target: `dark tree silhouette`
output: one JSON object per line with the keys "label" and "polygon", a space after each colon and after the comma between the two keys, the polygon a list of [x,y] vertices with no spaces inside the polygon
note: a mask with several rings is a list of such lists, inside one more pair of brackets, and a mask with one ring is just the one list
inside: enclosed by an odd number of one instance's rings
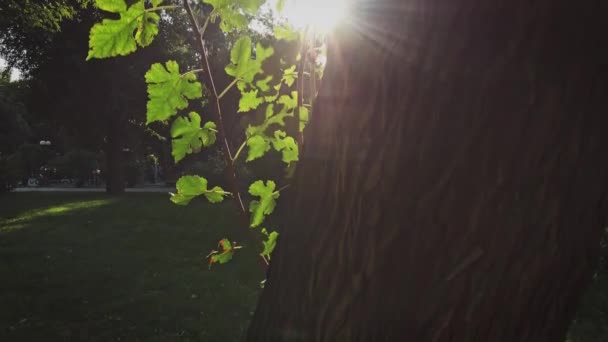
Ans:
{"label": "dark tree silhouette", "polygon": [[608,104],[605,2],[552,0],[535,1],[361,0],[350,21],[332,36],[326,74],[307,136],[303,160],[290,193],[289,218],[272,259],[267,282],[249,331],[249,341],[563,341],[583,289],[589,283],[597,260],[601,228],[606,224],[608,179]]}

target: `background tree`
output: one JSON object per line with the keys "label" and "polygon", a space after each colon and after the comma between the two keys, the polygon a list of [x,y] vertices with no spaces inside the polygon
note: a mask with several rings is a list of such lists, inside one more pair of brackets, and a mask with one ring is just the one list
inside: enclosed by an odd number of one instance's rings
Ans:
{"label": "background tree", "polygon": [[325,78],[307,134],[304,156],[290,194],[289,214],[270,266],[268,280],[249,331],[249,341],[563,341],[583,289],[589,282],[597,262],[600,234],[607,222],[608,124],[606,49],[602,41],[607,28],[603,1],[589,1],[575,5],[569,1],[380,1],[357,3],[350,25],[343,26],[332,38]]}

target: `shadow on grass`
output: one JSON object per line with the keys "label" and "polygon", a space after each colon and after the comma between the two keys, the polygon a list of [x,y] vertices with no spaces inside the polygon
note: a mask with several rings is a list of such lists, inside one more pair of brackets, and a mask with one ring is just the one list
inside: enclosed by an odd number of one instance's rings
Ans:
{"label": "shadow on grass", "polygon": [[254,248],[246,248],[230,263],[209,271],[204,257],[221,238],[241,235],[232,219],[234,215],[230,206],[223,205],[211,207],[198,202],[186,207],[178,207],[170,204],[165,194],[134,194],[113,198],[100,194],[19,194],[11,199],[0,198],[0,206],[5,214],[0,221],[0,341],[237,341],[245,330],[257,299],[260,281],[264,277],[257,263]]}

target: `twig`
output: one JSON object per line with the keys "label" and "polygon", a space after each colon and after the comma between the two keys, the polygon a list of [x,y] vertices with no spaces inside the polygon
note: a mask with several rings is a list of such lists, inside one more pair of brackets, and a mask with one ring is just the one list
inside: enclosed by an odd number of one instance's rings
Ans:
{"label": "twig", "polygon": [[[247,223],[247,213],[244,206],[238,186],[238,181],[236,175],[235,166],[228,141],[226,136],[220,102],[217,90],[212,74],[204,38],[204,33],[201,29],[189,3],[188,0],[183,0],[183,6],[186,10],[193,28],[198,37],[199,47],[199,51],[202,57],[202,69],[207,70],[202,74],[205,87],[211,91],[210,98],[213,103],[212,111],[216,119],[218,128],[218,140],[221,141],[227,176],[229,182],[230,190],[233,194],[233,200],[240,214]],[[204,28],[206,28],[210,18],[207,18]]]}

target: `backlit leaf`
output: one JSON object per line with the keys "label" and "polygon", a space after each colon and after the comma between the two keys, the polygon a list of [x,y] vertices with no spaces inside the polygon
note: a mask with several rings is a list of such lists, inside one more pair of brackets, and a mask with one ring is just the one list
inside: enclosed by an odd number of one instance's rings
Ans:
{"label": "backlit leaf", "polygon": [[216,142],[216,125],[212,122],[208,122],[201,128],[201,117],[196,113],[191,111],[189,118],[179,117],[173,123],[171,128],[172,144],[172,154],[176,163],[183,159],[188,154],[199,152],[203,146],[206,147],[210,146]]}
{"label": "backlit leaf", "polygon": [[276,201],[280,196],[279,192],[275,192],[276,184],[270,180],[265,183],[259,179],[251,185],[249,189],[249,193],[254,196],[259,197],[259,200],[254,200],[250,202],[249,210],[252,214],[250,226],[253,228],[258,226],[264,222],[265,216],[272,214],[276,206]]}
{"label": "backlit leaf", "polygon": [[232,260],[236,249],[241,248],[233,244],[227,239],[221,239],[218,244],[220,251],[213,251],[208,255],[209,261],[209,269],[215,263],[224,264]]}
{"label": "backlit leaf", "polygon": [[119,19],[103,19],[101,23],[96,23],[91,29],[89,37],[89,49],[87,60],[94,58],[104,58],[128,55],[136,50],[138,44],[143,47],[148,46],[153,40],[158,32],[158,23],[160,18],[156,13],[146,12],[144,4],[144,0],[137,1],[127,9],[126,4],[124,0],[97,0],[96,3],[99,8],[106,11],[119,14]]}
{"label": "backlit leaf", "polygon": [[289,87],[291,87],[297,78],[298,74],[296,70],[296,65],[293,65],[293,66],[284,70],[284,73],[282,78],[282,82],[286,82],[284,83]]}
{"label": "backlit leaf", "polygon": [[96,0],[95,3],[98,8],[105,11],[114,13],[118,13],[123,12],[127,10],[127,6],[125,1],[123,0]]}
{"label": "backlit leaf", "polygon": [[241,98],[239,102],[239,108],[238,112],[247,112],[258,108],[264,101],[264,99],[258,96],[258,89],[247,92],[243,92]]}
{"label": "backlit leaf", "polygon": [[[299,33],[287,24],[283,24],[285,25],[274,26],[274,37],[279,40],[284,40],[288,42],[296,41],[299,37]],[[327,0],[330,1],[332,0]]]}
{"label": "backlit leaf", "polygon": [[188,105],[188,100],[197,99],[202,97],[202,86],[196,79],[195,74],[191,73],[180,75],[179,66],[176,61],[168,61],[165,68],[162,64],[158,63],[153,64],[150,70],[147,72],[145,77],[148,84],[148,93],[149,99],[147,105],[147,123],[166,120],[177,113],[178,109],[185,109]]}
{"label": "backlit leaf", "polygon": [[248,156],[246,161],[249,162],[259,158],[263,156],[266,152],[270,150],[271,146],[270,141],[261,135],[257,135],[247,140],[248,152]]}
{"label": "backlit leaf", "polygon": [[135,36],[136,41],[140,46],[145,47],[151,44],[158,33],[158,25],[160,18],[158,14],[151,12],[145,12],[138,20],[138,29]]}
{"label": "backlit leaf", "polygon": [[300,110],[299,115],[299,128],[300,132],[303,132],[305,128],[309,121],[310,113],[308,108],[303,106],[301,106],[299,110]]}
{"label": "backlit leaf", "polygon": [[283,131],[277,130],[274,134],[274,139],[272,140],[272,144],[276,151],[282,152],[282,160],[287,164],[294,162],[299,160],[299,151],[297,143],[293,137],[289,136]]}
{"label": "backlit leaf", "polygon": [[275,248],[276,247],[277,239],[279,235],[276,231],[272,231],[269,235],[265,228],[262,231],[265,236],[266,234],[266,241],[263,241],[264,250],[259,254],[264,257],[268,260],[271,260],[271,255]]}
{"label": "backlit leaf", "polygon": [[214,203],[221,202],[220,198],[220,194],[222,199],[229,194],[219,187],[215,187],[210,190],[207,187],[208,183],[205,178],[198,176],[183,176],[178,181],[176,185],[177,189],[177,194],[171,194],[171,201],[176,204],[181,205],[187,205],[190,201],[196,197],[203,195],[211,202]]}

